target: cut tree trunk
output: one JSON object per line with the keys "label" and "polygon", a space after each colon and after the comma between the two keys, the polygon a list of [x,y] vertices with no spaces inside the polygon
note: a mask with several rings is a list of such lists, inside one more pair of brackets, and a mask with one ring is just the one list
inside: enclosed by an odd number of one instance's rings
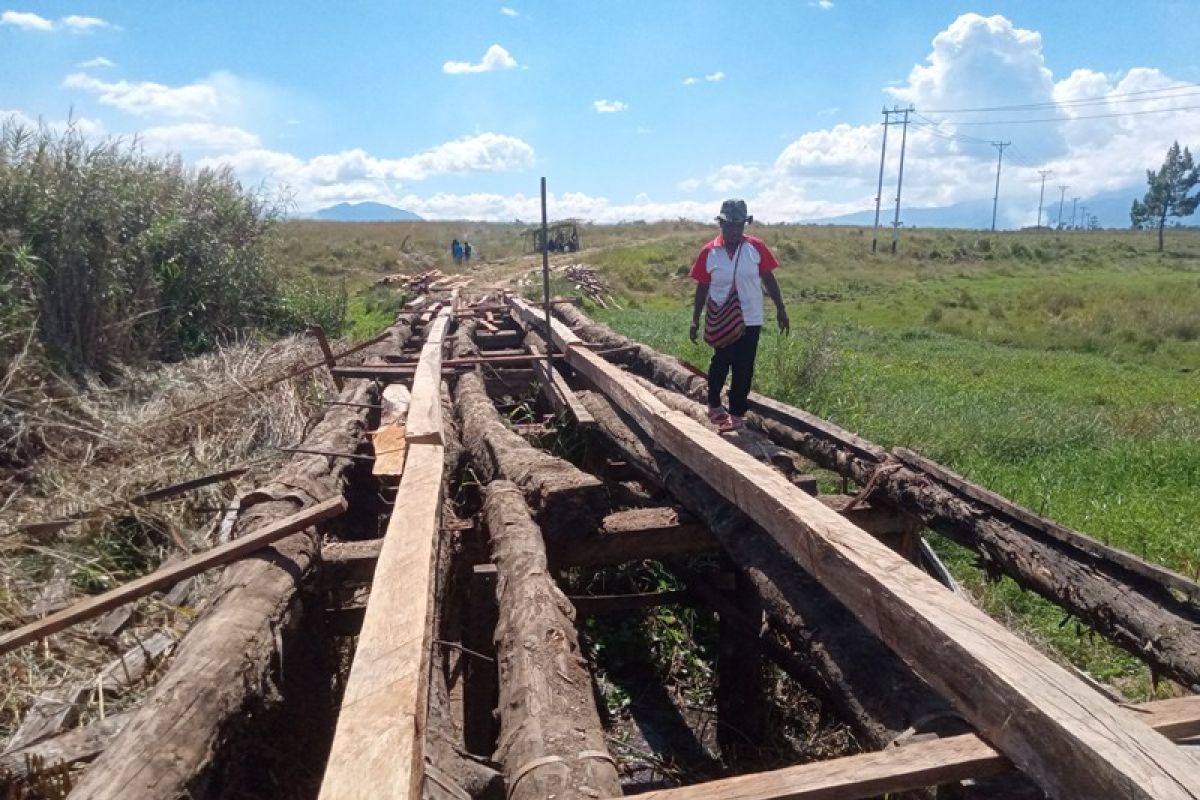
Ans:
{"label": "cut tree trunk", "polygon": [[504,425],[478,373],[472,372],[459,377],[455,393],[456,407],[461,426],[463,442],[484,482],[504,478],[517,484],[535,511],[538,522],[547,535],[554,538],[574,538],[594,531],[608,509],[607,493],[602,481],[567,462],[534,447]]}
{"label": "cut tree trunk", "polygon": [[580,653],[572,607],[548,572],[544,543],[519,489],[511,482],[500,480],[488,484],[484,508],[493,558],[499,573],[499,622],[495,637],[500,677],[500,710],[501,730],[496,759],[504,766],[509,800],[588,800],[622,796],[616,764],[607,750],[587,666]]}
{"label": "cut tree trunk", "polygon": [[668,453],[642,434],[601,395],[586,391],[578,395],[597,422],[597,430],[645,479],[663,487],[690,512],[707,524],[735,564],[745,573],[773,624],[803,657],[797,661],[808,669],[805,686],[839,714],[869,747],[880,748],[918,721],[953,718],[952,708],[921,680],[835,598],[802,570],[773,538]]}
{"label": "cut tree trunk", "polygon": [[[1148,663],[1156,673],[1200,691],[1200,606],[1174,597],[1162,585],[1134,574],[1104,556],[1091,556],[1052,539],[954,491],[946,485],[890,456],[884,449],[795,408],[790,415],[771,410],[790,408],[759,397],[758,409],[747,416],[749,423],[778,443],[796,451],[813,462],[872,488],[865,499],[877,505],[895,507],[919,516],[928,527],[979,553],[988,572],[1004,575],[1066,609],[1118,645]],[[675,359],[638,344],[630,371],[699,400],[704,395],[705,379],[690,372]],[[593,323],[575,307],[565,306],[556,310],[585,339],[611,348],[635,343],[603,325]],[[795,425],[799,418],[811,420],[811,424]],[[751,394],[751,407],[756,407],[756,396]]]}
{"label": "cut tree trunk", "polygon": [[[299,627],[301,608],[297,590],[319,554],[318,538],[308,531],[284,538],[262,554],[238,562],[225,570],[212,602],[180,643],[171,667],[114,742],[86,772],[70,796],[76,800],[115,800],[135,795],[142,800],[174,800],[201,786],[214,758],[246,722],[247,709],[272,703],[281,659],[280,645]],[[244,498],[234,537],[250,533],[309,506],[344,493],[354,459],[300,454],[293,456],[272,482]],[[327,452],[354,453],[365,439],[367,409],[356,406],[332,406],[304,441],[304,447]],[[346,403],[377,405],[379,392],[367,382],[353,381],[338,397]],[[402,345],[412,333],[406,323],[393,326],[391,343],[373,346],[363,357]]]}

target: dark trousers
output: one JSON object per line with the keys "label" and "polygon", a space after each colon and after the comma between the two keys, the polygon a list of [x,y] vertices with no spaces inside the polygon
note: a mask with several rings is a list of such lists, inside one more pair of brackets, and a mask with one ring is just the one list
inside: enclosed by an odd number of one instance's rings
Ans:
{"label": "dark trousers", "polygon": [[732,380],[729,393],[729,412],[741,417],[747,412],[747,399],[750,391],[761,326],[747,326],[744,335],[737,341],[727,347],[715,349],[708,371],[708,406],[713,407],[721,406],[721,393],[728,376],[732,371]]}

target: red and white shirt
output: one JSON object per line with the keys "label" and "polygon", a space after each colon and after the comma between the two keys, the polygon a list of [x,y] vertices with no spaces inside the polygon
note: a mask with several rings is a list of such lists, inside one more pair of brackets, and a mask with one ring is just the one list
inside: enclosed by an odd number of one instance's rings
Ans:
{"label": "red and white shirt", "polygon": [[690,271],[690,276],[700,283],[709,285],[709,298],[719,305],[728,298],[733,282],[736,262],[737,289],[745,326],[762,325],[764,321],[764,306],[761,276],[778,268],[778,262],[764,242],[756,237],[744,236],[732,257],[725,248],[723,235],[719,235],[702,248]]}

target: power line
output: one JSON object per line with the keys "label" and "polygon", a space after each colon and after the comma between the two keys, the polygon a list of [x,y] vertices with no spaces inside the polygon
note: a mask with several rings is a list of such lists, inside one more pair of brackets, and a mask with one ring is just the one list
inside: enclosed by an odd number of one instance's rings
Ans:
{"label": "power line", "polygon": [[1200,110],[1200,106],[1186,106],[1164,109],[1147,109],[1147,110],[1083,116],[1006,120],[968,121],[954,121],[942,120],[933,124],[945,124],[955,126],[1009,125],[1018,124],[1047,123],[1051,122],[1055,123],[1072,122],[1082,120],[1125,117],[1153,114]]}
{"label": "power line", "polygon": [[[1200,90],[1200,83],[1193,83],[1161,88],[1109,94],[1101,98],[1082,98],[1071,100],[983,107],[948,109],[925,109],[929,113],[973,113],[990,111],[1033,110],[1044,108],[1067,107],[1116,102],[1142,102],[1166,99],[1172,99],[1176,96],[1188,96],[1198,92],[1185,90]],[[1135,100],[1125,98],[1154,94],[1161,95],[1157,97],[1145,97]],[[1180,95],[1162,94],[1169,92],[1184,92]]]}

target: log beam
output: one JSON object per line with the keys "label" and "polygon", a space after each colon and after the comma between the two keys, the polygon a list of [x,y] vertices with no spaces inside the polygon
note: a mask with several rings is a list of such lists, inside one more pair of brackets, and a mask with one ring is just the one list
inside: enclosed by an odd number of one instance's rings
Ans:
{"label": "log beam", "polygon": [[622,795],[614,758],[609,754],[591,686],[591,678],[579,649],[572,607],[549,574],[542,537],[517,486],[501,479],[487,485],[483,512],[488,526],[493,560],[499,572],[499,622],[495,636],[500,677],[500,709],[501,731],[495,759],[504,765],[509,800],[592,800]]}

